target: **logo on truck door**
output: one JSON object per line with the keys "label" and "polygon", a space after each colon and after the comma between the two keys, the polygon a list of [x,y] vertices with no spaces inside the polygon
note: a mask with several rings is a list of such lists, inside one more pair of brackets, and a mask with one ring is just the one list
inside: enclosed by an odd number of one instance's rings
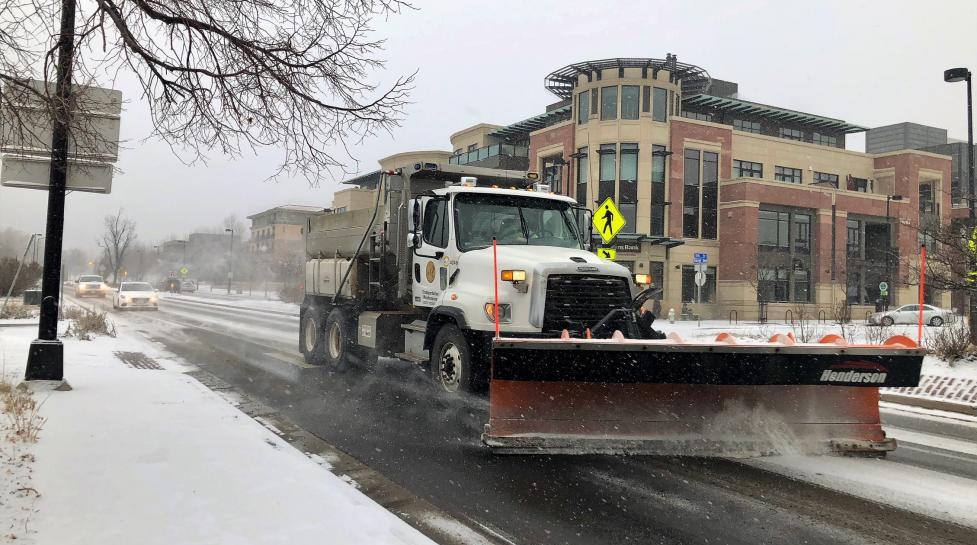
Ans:
{"label": "logo on truck door", "polygon": [[433,283],[435,279],[436,273],[436,268],[433,261],[429,261],[426,266],[426,272],[425,270],[426,279],[428,283]]}

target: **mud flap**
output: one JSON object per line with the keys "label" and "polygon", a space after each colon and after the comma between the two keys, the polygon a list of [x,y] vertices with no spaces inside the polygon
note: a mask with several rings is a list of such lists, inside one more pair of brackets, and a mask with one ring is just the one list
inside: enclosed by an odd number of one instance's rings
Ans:
{"label": "mud flap", "polygon": [[781,453],[886,451],[895,447],[881,429],[878,407],[879,387],[917,385],[924,351],[902,336],[879,346],[849,345],[832,335],[817,343],[799,344],[789,335],[776,335],[771,342],[742,344],[724,333],[712,342],[686,342],[677,337],[656,341],[575,339],[498,339],[493,342],[489,418],[482,441],[498,453],[609,453],[747,456]]}

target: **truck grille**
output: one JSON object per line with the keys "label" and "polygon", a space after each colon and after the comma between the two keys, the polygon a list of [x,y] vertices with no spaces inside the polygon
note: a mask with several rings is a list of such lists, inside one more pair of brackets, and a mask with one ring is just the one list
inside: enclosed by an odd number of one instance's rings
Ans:
{"label": "truck grille", "polygon": [[615,276],[573,274],[569,275],[552,275],[548,277],[544,311],[543,330],[548,331],[592,327],[612,309],[625,307],[630,303],[631,297],[629,286],[625,278]]}

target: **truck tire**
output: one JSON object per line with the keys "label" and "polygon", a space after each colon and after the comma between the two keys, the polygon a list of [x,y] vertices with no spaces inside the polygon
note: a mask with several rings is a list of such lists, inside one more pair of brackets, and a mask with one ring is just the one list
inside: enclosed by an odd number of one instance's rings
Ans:
{"label": "truck tire", "polygon": [[432,378],[437,386],[446,392],[451,393],[462,391],[469,392],[474,388],[472,347],[463,333],[456,325],[450,323],[445,325],[438,331],[431,349],[430,370]]}
{"label": "truck tire", "polygon": [[318,308],[309,308],[303,313],[300,325],[300,349],[307,363],[315,365],[320,365],[325,362],[322,338],[322,333],[324,329],[323,318],[323,314]]}
{"label": "truck tire", "polygon": [[353,345],[351,335],[352,329],[350,323],[345,314],[340,308],[333,308],[325,319],[325,327],[321,344],[325,362],[329,364],[334,370],[341,371],[346,369],[349,363],[349,358]]}

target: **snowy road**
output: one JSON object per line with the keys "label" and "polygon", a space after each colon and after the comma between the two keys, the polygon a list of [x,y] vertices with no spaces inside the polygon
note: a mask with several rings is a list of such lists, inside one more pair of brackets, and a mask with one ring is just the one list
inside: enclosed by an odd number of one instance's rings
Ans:
{"label": "snowy road", "polygon": [[[437,395],[421,372],[408,364],[393,362],[371,373],[360,369],[341,374],[306,365],[296,351],[298,319],[286,310],[250,311],[232,302],[209,302],[202,298],[166,298],[159,312],[113,313],[174,352],[219,377],[420,496],[465,521],[518,544],[539,543],[977,543],[977,529],[950,524],[832,490],[833,482],[808,483],[832,466],[821,462],[816,476],[785,468],[759,467],[726,460],[697,460],[651,457],[501,457],[488,454],[478,440],[488,404],[481,397],[449,398]],[[942,471],[955,484],[968,482],[961,477],[977,477],[977,452],[966,452],[977,440],[970,425],[887,407],[886,416],[904,447],[887,461],[845,460],[846,471],[857,474],[860,462],[884,464],[888,475],[899,475],[900,466],[916,466],[914,472]],[[945,509],[912,509],[937,515],[958,508],[952,501]],[[105,301],[85,300],[84,304],[111,306]]]}

